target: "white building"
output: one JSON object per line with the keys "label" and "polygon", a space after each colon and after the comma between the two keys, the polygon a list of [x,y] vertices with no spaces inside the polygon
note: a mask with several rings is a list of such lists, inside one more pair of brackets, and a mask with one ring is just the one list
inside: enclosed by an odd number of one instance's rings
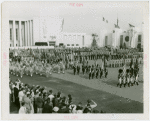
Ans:
{"label": "white building", "polygon": [[[56,46],[54,45],[60,46],[64,45],[67,47],[90,47],[92,42],[92,36],[88,34],[84,33],[75,33],[63,32],[63,24],[64,20],[63,18],[55,17],[51,17],[45,16],[47,17],[39,17],[41,18],[36,17],[30,20],[18,19],[11,19],[9,20],[10,40],[10,47],[22,47],[26,46],[30,47],[35,46],[36,41],[37,42],[44,42],[48,43],[48,46]],[[102,47],[107,46],[120,47],[125,45],[128,47],[136,48],[139,47],[143,47],[143,33],[139,31],[138,30],[137,28],[133,27],[129,27],[129,29],[127,30],[123,30],[118,27],[115,27],[112,23],[107,24],[103,22],[101,22],[101,27],[99,33],[95,33],[99,35],[98,36],[97,42],[98,46]],[[129,26],[128,24],[125,25]],[[118,26],[118,22],[117,25]]]}

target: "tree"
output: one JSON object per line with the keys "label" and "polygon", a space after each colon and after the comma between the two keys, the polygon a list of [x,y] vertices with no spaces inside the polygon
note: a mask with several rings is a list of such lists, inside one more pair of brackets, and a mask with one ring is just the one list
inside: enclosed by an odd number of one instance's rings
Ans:
{"label": "tree", "polygon": [[92,36],[93,37],[92,40],[93,38],[91,47],[98,47],[97,42],[96,38],[97,39],[96,37],[98,37],[98,35],[93,33]]}
{"label": "tree", "polygon": [[126,49],[126,43],[124,43],[124,49]]}

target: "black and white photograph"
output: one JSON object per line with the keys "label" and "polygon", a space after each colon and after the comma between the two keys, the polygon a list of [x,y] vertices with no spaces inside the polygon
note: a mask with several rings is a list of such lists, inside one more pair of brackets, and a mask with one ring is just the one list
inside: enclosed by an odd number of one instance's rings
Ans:
{"label": "black and white photograph", "polygon": [[[41,114],[47,114],[59,117],[55,114],[74,114],[62,116],[64,120],[77,120],[81,118],[77,114],[101,114],[105,115],[110,114],[136,114],[138,115],[146,113],[144,110],[148,111],[148,103],[145,103],[149,97],[145,97],[145,93],[150,94],[144,91],[149,87],[143,88],[148,85],[149,78],[144,78],[144,74],[148,76],[148,53],[149,49],[148,36],[149,32],[148,25],[148,16],[149,2],[118,2],[83,2],[79,1],[57,2],[48,1],[42,2],[34,2],[30,1],[26,2],[2,2],[2,73],[2,89],[7,90],[6,92],[2,91],[7,96],[7,103],[1,107],[9,106],[8,113],[10,115],[17,114],[16,116],[27,114],[25,119],[30,119],[30,115],[35,114],[38,116],[45,116]],[[147,108],[143,108],[145,104],[147,104]],[[3,86],[3,85],[6,81],[8,83]],[[2,96],[2,102],[5,101]],[[34,115],[33,118],[38,119]],[[130,117],[124,117],[125,119]]]}

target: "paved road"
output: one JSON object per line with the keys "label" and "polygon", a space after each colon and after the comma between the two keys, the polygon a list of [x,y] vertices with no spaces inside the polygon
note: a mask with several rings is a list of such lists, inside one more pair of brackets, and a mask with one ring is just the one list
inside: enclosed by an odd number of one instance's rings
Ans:
{"label": "paved road", "polygon": [[[76,104],[79,102],[83,102],[81,103],[86,104],[87,99],[92,99],[99,105],[95,108],[99,110],[104,110],[108,113],[142,113],[143,111],[143,82],[142,84],[141,82],[139,86],[128,87],[124,88],[124,87],[120,89],[120,88],[116,86],[117,80],[118,68],[110,68],[108,69],[109,73],[108,78],[99,80],[97,79],[89,80],[87,75],[83,76],[82,74],[74,76],[72,70],[67,70],[65,74],[59,74],[53,73],[50,77],[46,78],[45,76],[34,75],[33,77],[25,76],[21,80],[22,82],[36,85],[47,86],[49,90],[50,89],[52,89],[56,94],[59,90],[63,92],[63,95],[68,96],[66,95],[71,94],[73,98],[73,102]],[[9,76],[14,80],[18,77],[10,75],[12,76]],[[143,79],[141,75],[140,80]],[[140,68],[140,73],[142,73],[141,69]]]}

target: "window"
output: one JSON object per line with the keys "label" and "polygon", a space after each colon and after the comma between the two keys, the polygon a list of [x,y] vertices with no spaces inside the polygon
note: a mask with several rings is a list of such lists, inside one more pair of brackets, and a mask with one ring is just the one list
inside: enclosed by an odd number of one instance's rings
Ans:
{"label": "window", "polygon": [[10,28],[10,40],[12,40],[12,28]]}
{"label": "window", "polygon": [[16,29],[16,40],[18,40],[18,29]]}
{"label": "window", "polygon": [[16,46],[17,48],[17,43]]}
{"label": "window", "polygon": [[76,46],[79,46],[79,44],[76,44]]}
{"label": "window", "polygon": [[11,48],[11,43],[10,46]]}
{"label": "window", "polygon": [[67,44],[67,46],[70,46],[70,44]]}
{"label": "window", "polygon": [[71,45],[74,46],[74,44]]}

